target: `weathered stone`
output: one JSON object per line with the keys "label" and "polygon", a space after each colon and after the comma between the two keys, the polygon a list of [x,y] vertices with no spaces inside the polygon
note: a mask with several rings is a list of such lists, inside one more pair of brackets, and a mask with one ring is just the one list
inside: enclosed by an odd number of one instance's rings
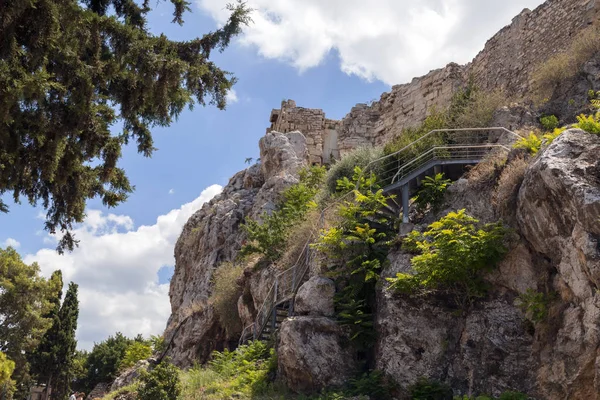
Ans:
{"label": "weathered stone", "polygon": [[118,375],[115,379],[110,387],[110,392],[112,392],[131,384],[139,378],[142,371],[147,370],[150,364],[148,360],[140,360],[133,366],[125,370]]}
{"label": "weathered stone", "polygon": [[[207,203],[188,220],[175,247],[176,265],[170,288],[171,314],[164,334],[167,347],[167,354],[176,365],[184,367],[207,360],[214,349],[225,347],[238,338],[230,338],[221,326],[212,306],[208,301],[212,291],[212,278],[214,271],[222,262],[233,261],[245,239],[245,234],[239,227],[246,217],[259,218],[266,211],[273,209],[281,192],[291,184],[298,181],[297,175],[301,167],[307,163],[307,154],[304,136],[298,132],[285,134],[271,133],[261,140],[261,164],[256,164],[232,177],[222,193]],[[273,269],[266,269],[266,274],[251,293],[257,303],[262,301],[271,284]],[[247,310],[251,312],[262,304],[255,304]],[[253,317],[244,314],[244,322]]]}
{"label": "weathered stone", "polygon": [[335,321],[325,317],[315,317],[302,316],[285,319],[281,325],[277,350],[278,358],[278,373],[287,387],[296,392],[315,392],[327,387],[342,386],[355,372],[355,366],[350,349],[342,347],[343,331]]}
{"label": "weathered stone", "polygon": [[334,301],[335,287],[334,283],[331,279],[315,276],[311,278],[300,287],[296,296],[294,307],[295,313],[299,315],[324,316],[330,317],[334,315]]}

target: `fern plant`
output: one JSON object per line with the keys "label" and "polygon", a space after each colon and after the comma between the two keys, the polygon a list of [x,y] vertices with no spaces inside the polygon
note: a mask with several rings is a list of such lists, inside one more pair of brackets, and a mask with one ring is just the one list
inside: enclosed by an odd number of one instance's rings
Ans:
{"label": "fern plant", "polygon": [[566,127],[561,127],[563,128],[556,128],[551,132],[549,132],[543,135],[543,138],[546,145],[550,145],[555,139],[567,129]]}
{"label": "fern plant", "polygon": [[585,131],[589,133],[596,134],[600,134],[600,111],[594,115],[589,115],[587,116],[583,114],[577,117],[578,122],[576,125],[576,127]]}
{"label": "fern plant", "polygon": [[534,155],[538,152],[541,147],[542,143],[541,139],[534,133],[530,132],[529,136],[519,139],[513,146],[514,148],[519,149],[526,149],[530,154]]}
{"label": "fern plant", "polygon": [[415,203],[419,212],[423,212],[430,206],[434,211],[438,209],[441,204],[443,203],[444,195],[451,182],[451,179],[445,179],[443,173],[437,173],[434,177],[428,176],[423,179],[422,186],[414,200]]}

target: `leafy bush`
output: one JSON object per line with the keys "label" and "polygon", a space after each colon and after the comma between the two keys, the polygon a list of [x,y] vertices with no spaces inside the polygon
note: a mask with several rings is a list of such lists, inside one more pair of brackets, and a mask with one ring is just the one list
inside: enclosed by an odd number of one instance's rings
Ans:
{"label": "leafy bush", "polygon": [[555,139],[567,129],[566,127],[561,127],[563,128],[554,128],[554,130],[543,135],[543,139],[544,139],[546,145],[550,145]]}
{"label": "leafy bush", "polygon": [[339,211],[340,215],[339,225],[323,231],[314,247],[325,255],[329,274],[342,289],[336,294],[335,301],[337,316],[340,324],[348,326],[351,332],[351,339],[362,349],[368,348],[373,338],[373,328],[372,312],[374,305],[375,285],[379,277],[379,272],[386,261],[391,239],[396,236],[393,219],[379,211],[392,197],[384,195],[382,190],[378,189],[375,184],[376,178],[374,174],[364,177],[360,168],[356,167],[352,180],[345,178],[337,182],[340,187],[351,190],[358,185],[359,189],[354,191],[354,200],[344,202]]}
{"label": "leafy bush", "polygon": [[517,299],[517,304],[525,314],[527,318],[534,323],[538,323],[544,321],[548,315],[548,307],[551,296],[545,294],[528,288],[525,293],[520,294]]}
{"label": "leafy bush", "polygon": [[576,127],[585,131],[589,133],[596,134],[600,134],[600,112],[593,115],[589,115],[587,116],[583,114],[577,117],[578,122],[576,125]]}
{"label": "leafy bush", "polygon": [[543,127],[546,131],[554,131],[558,126],[558,122],[559,124],[558,118],[554,115],[550,115],[548,116],[544,116],[540,118],[540,122]]}
{"label": "leafy bush", "polygon": [[[337,182],[345,177],[351,179],[354,173],[355,166],[364,169],[370,162],[379,158],[383,155],[382,150],[378,148],[368,147],[360,147],[343,156],[341,159],[331,166],[325,178],[326,195],[331,195],[338,192]],[[377,174],[377,167],[370,172]]]}
{"label": "leafy bush", "polygon": [[391,398],[391,393],[394,388],[382,372],[378,370],[374,370],[365,373],[358,377],[350,380],[350,387],[346,392],[348,396],[356,396],[367,395],[374,399],[383,400]]}
{"label": "leafy bush", "polygon": [[325,167],[319,166],[314,166],[300,171],[299,183],[292,185],[282,193],[282,200],[275,211],[263,214],[260,221],[248,218],[241,227],[247,234],[249,242],[242,247],[239,255],[244,256],[252,254],[262,254],[267,261],[276,261],[283,255],[291,226],[304,219],[307,212],[316,206],[313,200],[319,189],[324,179],[326,171]]}
{"label": "leafy bush", "polygon": [[444,217],[430,225],[424,233],[412,231],[405,240],[405,246],[408,250],[419,253],[410,260],[415,274],[398,273],[395,278],[387,278],[391,284],[389,289],[411,295],[433,293],[450,295],[458,306],[464,307],[475,299],[485,295],[487,288],[483,279],[483,273],[493,268],[507,251],[503,243],[507,230],[499,223],[478,226],[478,220],[466,214],[464,209],[457,212],[451,212]]}
{"label": "leafy bush", "polygon": [[151,343],[143,341],[134,341],[126,348],[124,357],[119,364],[119,370],[123,370],[128,368],[134,366],[138,361],[147,359],[152,356],[153,349]]}
{"label": "leafy bush", "polygon": [[424,378],[420,378],[416,383],[409,387],[409,391],[412,399],[415,400],[453,400],[453,393],[450,387],[442,383]]}
{"label": "leafy bush", "polygon": [[534,155],[538,152],[541,147],[542,143],[541,139],[534,133],[531,131],[528,137],[524,137],[518,140],[513,146],[513,148],[520,149],[526,149],[530,154]]}
{"label": "leafy bush", "polygon": [[15,368],[15,363],[7,357],[5,353],[0,352],[0,399],[7,400],[11,400],[15,387],[15,382],[11,378],[12,375]]}
{"label": "leafy bush", "polygon": [[444,179],[444,173],[437,173],[434,177],[428,176],[423,179],[422,186],[414,199],[417,209],[421,212],[425,211],[430,206],[434,211],[437,210],[443,201],[447,188],[450,184],[452,180]]}
{"label": "leafy bush", "polygon": [[179,378],[179,370],[167,361],[162,361],[150,371],[142,371],[141,375],[140,384],[138,391],[138,398],[141,400],[177,400],[181,392],[181,388]]}
{"label": "leafy bush", "polygon": [[223,263],[217,267],[213,275],[213,280],[214,284],[210,300],[214,307],[220,321],[230,337],[241,332],[242,326],[237,307],[237,302],[241,294],[241,289],[237,283],[238,278],[242,276],[244,270],[243,266],[232,263]]}

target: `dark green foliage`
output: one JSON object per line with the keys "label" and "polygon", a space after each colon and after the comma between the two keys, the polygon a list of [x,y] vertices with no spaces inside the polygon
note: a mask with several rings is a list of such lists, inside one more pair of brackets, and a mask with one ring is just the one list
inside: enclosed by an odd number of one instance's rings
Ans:
{"label": "dark green foliage", "polygon": [[127,349],[133,340],[126,337],[118,331],[115,336],[111,336],[104,341],[94,345],[93,350],[89,353],[87,361],[87,371],[86,386],[89,390],[99,383],[111,381],[117,376],[119,366],[125,355]]}
{"label": "dark green foliage", "polygon": [[150,371],[143,371],[141,375],[141,384],[138,391],[138,398],[141,400],[176,400],[181,392],[181,386],[179,380],[179,370],[167,361],[164,360]]}
{"label": "dark green foliage", "polygon": [[[375,288],[381,269],[387,260],[387,255],[391,240],[396,234],[394,229],[395,221],[389,216],[380,211],[391,198],[375,185],[376,178],[373,173],[368,177],[363,177],[361,169],[357,167],[352,180],[345,178],[338,182],[339,187],[354,191],[354,200],[344,202],[340,209],[341,220],[340,225],[323,232],[314,247],[326,255],[327,268],[331,277],[336,280],[336,285],[339,289],[335,298],[336,313],[340,324],[348,326],[352,334],[351,338],[361,350],[369,350],[374,338],[373,321],[373,312],[375,305]],[[357,182],[359,187],[356,191]]]}
{"label": "dark green foliage", "polygon": [[430,206],[435,212],[442,203],[447,189],[451,182],[449,179],[444,179],[444,174],[438,172],[434,177],[428,176],[423,179],[422,185],[414,199],[416,205],[419,212],[423,212]]}
{"label": "dark green foliage", "polygon": [[389,288],[398,292],[411,295],[426,294],[437,294],[449,296],[457,306],[463,308],[476,299],[484,296],[488,290],[482,275],[492,269],[507,251],[503,241],[507,232],[501,223],[479,225],[478,220],[467,215],[463,209],[456,212],[452,212],[430,225],[424,233],[412,231],[405,240],[405,250],[417,253],[411,261],[414,274],[398,273],[395,278],[387,278],[391,283]]}
{"label": "dark green foliage", "polygon": [[517,299],[517,304],[529,319],[534,323],[538,323],[546,320],[548,313],[549,303],[552,299],[553,296],[542,293],[529,288],[526,292],[519,295]]}
{"label": "dark green foliage", "polygon": [[363,374],[360,377],[350,380],[350,387],[347,393],[350,396],[357,396],[366,395],[373,399],[384,400],[391,398],[391,393],[394,388],[394,386],[382,372],[378,370],[374,370]]}
{"label": "dark green foliage", "polygon": [[[383,154],[381,150],[377,148],[364,147],[360,147],[343,156],[340,160],[334,163],[330,168],[326,175],[325,182],[327,194],[332,195],[340,192],[337,184],[339,180],[344,178],[351,179],[354,174],[355,167],[359,167],[364,170],[364,169],[370,162],[380,158]],[[378,171],[375,166],[368,172],[372,172],[377,175]]]}
{"label": "dark green foliage", "polygon": [[54,272],[50,281],[55,281],[59,291],[49,300],[52,305],[52,308],[49,313],[44,316],[53,323],[45,333],[35,351],[29,356],[30,366],[30,371],[39,383],[47,384],[53,375],[52,372],[58,361],[58,354],[60,327],[60,312],[63,284],[61,270]]}
{"label": "dark green foliage", "polygon": [[557,128],[559,123],[558,118],[554,115],[550,115],[548,116],[544,116],[540,118],[540,122],[543,127],[546,131],[553,131]]}
{"label": "dark green foliage", "polygon": [[300,171],[299,183],[292,185],[283,192],[281,201],[276,210],[262,215],[260,221],[247,218],[242,228],[247,234],[249,243],[245,244],[240,251],[241,256],[252,254],[262,254],[266,260],[275,261],[281,257],[285,250],[289,232],[291,227],[305,218],[306,213],[316,205],[313,200],[323,181],[326,172],[325,167],[315,166]]}
{"label": "dark green foliage", "polygon": [[53,390],[53,397],[60,400],[68,398],[71,382],[75,376],[74,371],[74,362],[76,351],[77,342],[75,338],[75,334],[77,327],[77,323],[79,312],[79,305],[77,295],[79,286],[71,282],[68,289],[59,313],[60,327],[59,334],[57,338],[57,365],[54,369],[54,373],[56,378],[56,384]]}
{"label": "dark green foliage", "polygon": [[410,395],[412,400],[453,400],[453,393],[450,387],[442,383],[424,378],[421,378],[409,388]]}
{"label": "dark green foliage", "polygon": [[525,394],[518,392],[509,391],[502,393],[498,400],[528,400],[528,396]]}
{"label": "dark green foliage", "polygon": [[[76,241],[69,232],[73,224],[83,220],[86,200],[99,197],[105,206],[115,206],[125,200],[133,189],[123,169],[118,167],[122,146],[134,140],[139,152],[148,157],[155,150],[150,129],[155,126],[168,126],[188,105],[212,103],[222,110],[226,105],[226,95],[236,80],[209,60],[212,50],[223,50],[249,21],[249,9],[241,2],[229,7],[231,15],[227,23],[215,31],[190,41],[179,42],[151,34],[147,26],[147,16],[151,9],[151,1],[115,0],[22,0],[0,2],[0,194],[10,193],[17,202],[23,197],[32,204],[41,203],[47,212],[45,228],[52,233],[58,230],[65,232],[57,250],[72,249]],[[189,3],[184,0],[171,0],[175,8],[174,21],[180,23]],[[110,128],[121,123],[124,129],[115,135]],[[0,210],[6,211],[7,206],[0,201]]]}
{"label": "dark green foliage", "polygon": [[47,329],[52,325],[52,320],[48,316],[56,306],[55,302],[60,290],[60,283],[55,274],[52,280],[47,281],[41,276],[39,266],[35,263],[28,265],[24,263],[18,253],[9,246],[6,250],[0,249],[0,352],[5,353],[7,357],[15,363],[15,368],[12,379],[16,381],[17,398],[25,397],[30,383],[29,366],[27,355],[34,351]]}

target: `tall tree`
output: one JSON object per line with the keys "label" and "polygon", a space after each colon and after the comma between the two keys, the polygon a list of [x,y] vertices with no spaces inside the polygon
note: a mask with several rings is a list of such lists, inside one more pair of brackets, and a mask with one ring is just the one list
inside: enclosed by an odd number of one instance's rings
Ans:
{"label": "tall tree", "polygon": [[[74,361],[76,354],[76,346],[75,333],[77,325],[78,312],[77,285],[71,282],[62,305],[60,303],[60,295],[51,301],[55,305],[49,315],[53,323],[51,327],[45,333],[36,350],[30,357],[31,372],[38,384],[44,384],[47,389],[46,394],[55,399],[65,399],[70,388],[70,383],[75,373]],[[59,279],[62,285],[62,277],[59,270],[53,275],[53,279]]]}
{"label": "tall tree", "polygon": [[116,334],[99,343],[95,344],[87,359],[87,364],[88,372],[86,382],[89,389],[101,382],[108,382],[113,380],[117,375],[119,366],[126,354],[127,349],[135,340],[128,338],[118,331]]}
{"label": "tall tree", "polygon": [[38,383],[46,384],[48,387],[52,387],[52,378],[53,372],[58,364],[58,350],[61,325],[60,314],[63,282],[61,270],[54,272],[51,278],[60,288],[57,293],[49,299],[52,307],[45,317],[53,323],[43,336],[36,350],[29,355],[30,369],[31,373],[35,378]]}
{"label": "tall tree", "polygon": [[[227,23],[215,31],[189,41],[172,41],[165,36],[149,33],[146,17],[151,10],[151,0],[0,0],[0,195],[9,191],[17,202],[23,196],[32,204],[41,203],[47,212],[45,227],[51,234],[59,230],[64,233],[57,250],[72,249],[76,242],[70,231],[74,223],[83,221],[86,199],[100,197],[105,206],[115,206],[126,199],[132,187],[123,169],[118,167],[122,146],[135,139],[139,153],[149,157],[154,149],[150,127],[169,125],[187,105],[212,103],[222,110],[226,105],[226,95],[236,79],[209,60],[212,50],[224,50],[249,20],[249,10],[243,2],[228,6],[231,14]],[[187,0],[170,0],[174,7],[174,22],[183,24],[183,12],[190,8]],[[118,122],[124,127],[119,133],[110,131]],[[7,206],[0,201],[0,211],[7,212]]]}
{"label": "tall tree", "polygon": [[75,338],[75,334],[77,327],[77,323],[79,312],[79,305],[77,295],[79,286],[71,282],[60,310],[60,321],[61,327],[59,337],[59,343],[57,355],[56,382],[55,391],[53,395],[53,399],[60,400],[67,399],[70,389],[71,382],[75,376],[75,362],[77,342]]}
{"label": "tall tree", "polygon": [[10,247],[6,249],[0,249],[0,352],[5,353],[7,357],[15,363],[13,378],[17,383],[17,389],[23,394],[29,381],[29,367],[26,354],[33,351],[37,346],[42,336],[52,323],[49,319],[44,318],[52,308],[52,303],[47,299],[54,298],[60,289],[55,281],[48,281],[39,275],[39,266],[35,263],[28,265],[24,263],[18,253]]}

